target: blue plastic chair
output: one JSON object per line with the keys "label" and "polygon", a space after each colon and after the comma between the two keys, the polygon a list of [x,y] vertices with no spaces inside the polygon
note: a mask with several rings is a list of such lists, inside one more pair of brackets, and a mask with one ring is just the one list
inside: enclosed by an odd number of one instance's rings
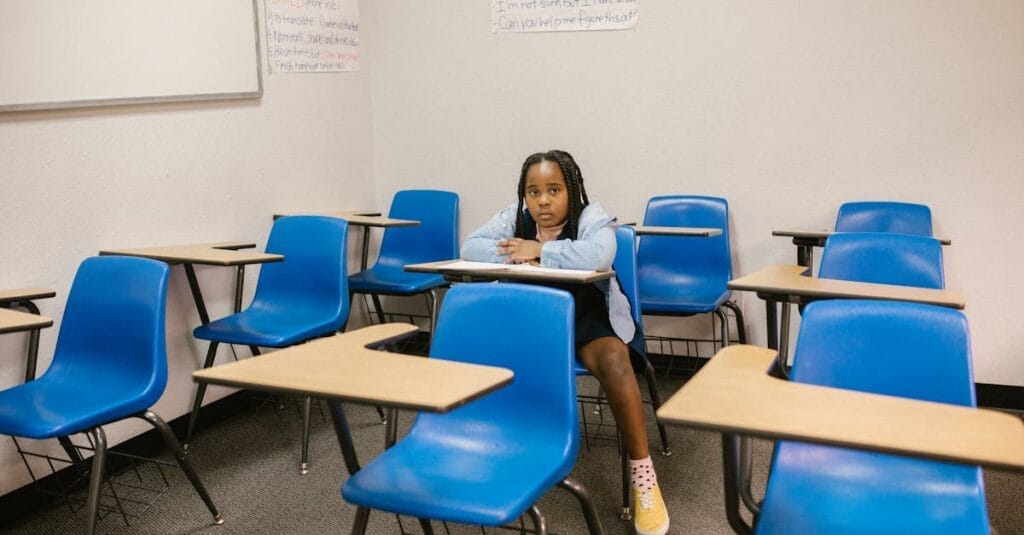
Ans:
{"label": "blue plastic chair", "polygon": [[[755,531],[762,534],[783,533],[989,533],[981,468],[907,457],[780,440],[776,445],[764,501]],[[795,353],[791,379],[798,382],[973,407],[975,402],[967,321],[960,311],[910,303],[847,300],[814,302],[806,307]]]}
{"label": "blue plastic chair", "polygon": [[168,265],[139,257],[91,257],[82,262],[71,287],[51,366],[38,378],[0,392],[0,434],[37,439],[57,438],[76,433],[86,433],[94,447],[87,503],[87,533],[95,533],[107,448],[103,426],[129,417],[142,418],[155,428],[218,523],[222,523],[218,511],[180,445],[165,422],[148,409],[162,396],[167,380],[165,324]]}
{"label": "blue plastic chair", "polygon": [[835,232],[875,232],[898,233],[932,237],[932,223],[931,212],[928,206],[919,204],[899,202],[866,201],[864,202],[848,202],[841,205],[838,212],[835,227]]}
{"label": "blue plastic chair", "polygon": [[[638,289],[636,245],[636,229],[630,226],[621,226],[616,231],[616,253],[612,267],[616,274],[616,279],[630,305],[632,318],[642,330],[643,323],[637,296]],[[657,388],[654,368],[644,354],[643,356],[644,373],[651,399],[651,403],[655,412],[661,407],[661,397]],[[630,484],[628,466],[626,459],[627,453],[623,447],[622,477],[623,481],[623,507],[622,516],[628,520],[630,501]],[[671,450],[664,425],[658,421],[657,426],[662,446],[662,455],[671,455]],[[575,374],[579,376],[590,375],[586,367],[577,359],[574,364]],[[585,431],[587,431],[585,412],[581,412]],[[580,396],[581,400],[592,401],[591,397]]]}
{"label": "blue plastic chair", "polygon": [[[219,343],[248,345],[254,356],[259,355],[259,347],[282,348],[340,331],[347,320],[349,311],[346,258],[348,224],[345,220],[319,216],[293,216],[278,218],[273,224],[265,252],[284,255],[284,261],[262,265],[253,301],[247,309],[194,329],[195,338],[211,341],[203,368],[212,367]],[[309,416],[311,400],[307,397],[304,402],[301,472],[306,474],[308,467]],[[197,388],[185,441],[187,446],[196,424],[207,384],[201,382]]]}
{"label": "blue plastic chair", "polygon": [[448,285],[443,275],[405,272],[404,265],[454,259],[459,258],[457,233],[458,221],[458,194],[450,192],[435,190],[405,190],[395,193],[389,214],[389,218],[421,221],[420,225],[413,227],[392,227],[385,229],[378,258],[375,264],[368,269],[349,276],[349,287],[352,294],[358,293],[371,295],[379,322],[384,323],[384,314],[378,295],[408,296],[423,293],[429,293],[430,327],[432,334],[436,324],[438,298],[438,288]]}
{"label": "blue plastic chair", "polygon": [[835,233],[826,240],[819,269],[819,277],[824,278],[940,289],[944,288],[942,247],[938,240],[928,237],[904,234],[866,232]]}
{"label": "blue plastic chair", "polygon": [[[590,530],[600,529],[597,514],[581,486],[569,477],[577,456],[579,444],[575,380],[572,367],[574,347],[574,302],[567,292],[546,287],[508,283],[458,285],[447,293],[430,353],[432,357],[509,368],[516,373],[512,384],[445,414],[420,413],[406,437],[347,480],[340,491],[345,500],[358,506],[429,519],[493,526],[509,523],[529,510],[539,527],[545,523],[533,503],[555,485],[572,490],[581,501]],[[353,534],[365,530],[366,518],[357,516]],[[525,343],[499,343],[512,333]]]}
{"label": "blue plastic chair", "polygon": [[638,248],[639,303],[643,315],[687,316],[711,312],[721,320],[721,346],[727,345],[727,321],[720,307],[726,307],[734,311],[740,344],[745,342],[746,338],[742,312],[736,304],[730,301],[731,292],[726,286],[732,275],[728,220],[728,202],[722,198],[701,196],[669,195],[649,199],[643,225],[722,228],[722,235],[711,237],[642,236]]}

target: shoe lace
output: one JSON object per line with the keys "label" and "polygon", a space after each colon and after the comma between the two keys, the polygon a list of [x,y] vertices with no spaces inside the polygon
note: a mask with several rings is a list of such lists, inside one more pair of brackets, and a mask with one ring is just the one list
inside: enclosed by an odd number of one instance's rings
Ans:
{"label": "shoe lace", "polygon": [[653,494],[647,490],[640,490],[638,497],[640,508],[644,510],[650,510],[654,508],[654,499]]}

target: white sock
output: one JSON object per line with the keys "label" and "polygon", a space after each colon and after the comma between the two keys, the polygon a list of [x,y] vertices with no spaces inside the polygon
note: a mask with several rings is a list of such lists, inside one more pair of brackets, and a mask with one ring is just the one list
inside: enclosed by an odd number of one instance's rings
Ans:
{"label": "white sock", "polygon": [[643,459],[637,460],[629,459],[631,484],[635,488],[642,490],[649,490],[654,487],[657,483],[656,475],[653,466],[652,458],[649,456]]}

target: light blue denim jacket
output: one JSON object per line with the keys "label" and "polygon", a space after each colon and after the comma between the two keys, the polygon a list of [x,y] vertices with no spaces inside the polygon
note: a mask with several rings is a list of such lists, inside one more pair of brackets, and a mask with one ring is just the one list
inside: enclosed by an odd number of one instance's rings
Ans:
{"label": "light blue denim jacket", "polygon": [[[541,267],[592,270],[605,270],[611,268],[616,253],[615,220],[596,203],[591,203],[580,213],[578,239],[553,240],[542,244]],[[487,223],[467,237],[461,249],[461,256],[464,260],[504,263],[507,256],[497,254],[497,242],[514,237],[517,204],[512,204],[498,213]],[[635,336],[635,325],[631,316],[629,304],[616,279],[612,278],[594,283],[606,296],[606,301],[609,312],[609,320],[615,333],[627,345]]]}

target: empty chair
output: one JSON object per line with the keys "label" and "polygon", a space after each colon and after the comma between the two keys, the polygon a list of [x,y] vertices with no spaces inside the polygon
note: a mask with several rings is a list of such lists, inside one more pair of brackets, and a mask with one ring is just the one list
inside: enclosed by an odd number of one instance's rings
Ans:
{"label": "empty chair", "polygon": [[[265,252],[284,255],[284,261],[262,265],[253,301],[247,309],[194,329],[194,337],[211,341],[203,368],[212,367],[219,343],[248,345],[254,356],[259,354],[259,347],[281,348],[337,332],[347,320],[349,311],[349,297],[347,285],[346,252],[348,223],[343,220],[319,216],[289,216],[274,221]],[[189,442],[197,420],[207,385],[201,382],[197,387],[185,442]],[[307,472],[310,398],[304,400],[304,412],[301,471]]]}
{"label": "empty chair", "polygon": [[[637,299],[637,285],[636,230],[630,226],[623,226],[616,229],[616,253],[612,267],[615,272],[617,280],[630,305],[632,318],[642,330],[642,317]],[[640,356],[652,404],[655,411],[661,406],[661,398],[657,388],[654,370],[646,354]],[[623,470],[623,517],[628,518],[630,498],[630,485],[628,469],[625,460],[622,464]],[[657,425],[664,455],[670,455],[671,451],[664,425],[659,422]],[[577,360],[575,364],[575,374],[580,375],[589,375],[589,371]],[[624,447],[621,455],[628,455]],[[585,432],[587,422],[584,415]]]}
{"label": "empty chair", "polygon": [[[529,511],[540,528],[544,523],[533,503],[556,484],[577,492],[592,532],[599,532],[599,519],[580,486],[569,478],[579,447],[579,434],[573,361],[574,343],[574,302],[566,291],[531,285],[498,283],[459,285],[448,291],[430,353],[432,357],[510,368],[516,373],[512,384],[445,414],[420,414],[405,437],[347,480],[341,489],[344,499],[359,506],[418,517],[490,526],[506,524]],[[366,529],[366,517],[357,516],[353,533]],[[501,343],[512,335],[530,343]]]}
{"label": "empty chair", "polygon": [[726,346],[727,321],[719,307],[728,307],[735,313],[739,342],[745,342],[745,330],[740,308],[730,300],[731,293],[726,284],[732,277],[728,222],[728,203],[724,198],[681,195],[655,196],[648,203],[644,219],[644,226],[704,227],[722,229],[722,235],[710,237],[641,236],[637,253],[640,309],[646,315],[686,316],[704,313],[714,313],[721,321],[721,344]]}
{"label": "empty chair", "polygon": [[864,202],[848,202],[841,205],[838,212],[835,227],[835,232],[875,232],[898,233],[932,237],[932,221],[930,208],[926,205],[901,202],[866,201]]}
{"label": "empty chair", "polygon": [[[776,444],[764,501],[755,531],[761,533],[989,533],[981,468],[814,444],[781,441]],[[960,311],[910,303],[849,300],[813,302],[806,307],[790,379],[797,382],[973,407],[975,403],[967,322]]]}
{"label": "empty chair", "polygon": [[107,449],[106,439],[102,426],[130,417],[141,418],[153,425],[218,523],[222,523],[218,511],[167,424],[149,409],[162,396],[167,380],[165,327],[168,266],[160,262],[139,258],[110,256],[85,259],[79,267],[69,294],[52,362],[44,374],[38,378],[0,392],[0,434],[37,439],[57,438],[76,433],[86,433],[94,446],[87,504],[87,533],[95,533]]}
{"label": "empty chair", "polygon": [[431,333],[434,329],[438,299],[438,289],[447,284],[442,274],[414,273],[404,271],[404,265],[458,258],[458,195],[452,192],[433,190],[405,190],[395,193],[389,213],[390,218],[420,221],[420,225],[413,227],[393,227],[385,229],[378,258],[374,265],[368,269],[349,276],[350,292],[372,295],[379,322],[384,322],[384,315],[378,296],[383,295],[407,296],[427,292],[430,296]]}
{"label": "empty chair", "polygon": [[944,288],[942,247],[938,240],[928,237],[905,234],[893,234],[869,232],[835,233],[826,241],[819,270],[819,277],[824,278],[940,289]]}

